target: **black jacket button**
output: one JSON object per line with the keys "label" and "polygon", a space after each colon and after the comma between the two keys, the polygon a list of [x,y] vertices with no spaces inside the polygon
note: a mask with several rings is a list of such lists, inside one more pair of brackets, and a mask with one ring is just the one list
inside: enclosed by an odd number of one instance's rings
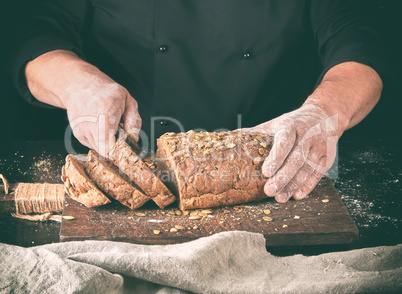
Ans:
{"label": "black jacket button", "polygon": [[244,53],[243,56],[244,59],[250,59],[252,57],[252,53],[248,51]]}
{"label": "black jacket button", "polygon": [[162,53],[164,53],[168,51],[168,47],[166,45],[162,45],[159,47],[159,51]]}

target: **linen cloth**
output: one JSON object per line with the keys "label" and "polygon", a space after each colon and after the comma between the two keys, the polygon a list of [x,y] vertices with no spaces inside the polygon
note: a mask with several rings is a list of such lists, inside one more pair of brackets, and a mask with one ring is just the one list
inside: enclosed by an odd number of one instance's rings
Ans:
{"label": "linen cloth", "polygon": [[260,234],[237,231],[220,233],[186,243],[171,245],[140,245],[107,241],[90,241],[58,243],[28,248],[4,244],[0,244],[0,293],[186,293],[190,292],[203,293],[365,293],[391,293],[402,291],[402,244],[396,246],[369,248],[311,256],[296,255],[285,257],[279,257],[272,255],[266,250],[264,237]]}

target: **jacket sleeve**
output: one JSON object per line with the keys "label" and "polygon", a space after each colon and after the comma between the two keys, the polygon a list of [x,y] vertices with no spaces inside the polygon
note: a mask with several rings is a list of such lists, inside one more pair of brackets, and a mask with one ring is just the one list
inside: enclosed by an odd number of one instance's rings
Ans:
{"label": "jacket sleeve", "polygon": [[45,53],[55,50],[67,50],[75,52],[77,55],[84,59],[82,47],[82,36],[85,25],[86,15],[88,9],[89,1],[83,0],[41,0],[36,2],[35,7],[15,21],[15,27],[13,31],[13,41],[11,46],[12,50],[10,57],[9,64],[11,76],[13,83],[19,93],[25,100],[34,105],[47,107],[51,107],[35,99],[30,92],[27,86],[25,75],[25,67],[28,62]]}
{"label": "jacket sleeve", "polygon": [[319,84],[327,71],[332,67],[342,62],[353,61],[367,65],[373,68],[380,76],[385,85],[392,79],[392,72],[390,60],[388,59],[386,42],[381,33],[378,26],[368,11],[364,1],[350,0],[311,0],[310,7],[310,21],[314,37],[318,45],[318,50],[323,68],[317,82]]}

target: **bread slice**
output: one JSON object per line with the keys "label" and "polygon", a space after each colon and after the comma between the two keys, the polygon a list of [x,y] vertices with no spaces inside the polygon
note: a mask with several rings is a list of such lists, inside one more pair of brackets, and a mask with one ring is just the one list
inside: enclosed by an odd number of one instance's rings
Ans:
{"label": "bread slice", "polygon": [[98,187],[110,196],[125,205],[134,210],[140,207],[151,199],[143,193],[140,188],[130,181],[111,161],[103,157],[91,149],[88,154],[87,161],[85,167],[88,174]]}
{"label": "bread slice", "polygon": [[111,159],[119,168],[122,171],[135,183],[141,188],[143,192],[147,195],[161,208],[163,208],[172,203],[177,199],[164,184],[158,176],[153,173],[151,169],[126,142],[127,141],[121,139],[117,141],[108,154]]}
{"label": "bread slice", "polygon": [[166,133],[157,140],[158,150],[156,156],[158,170],[167,172],[170,180],[170,188],[179,198],[179,208],[182,210],[230,205],[252,201],[260,200],[266,197],[262,189],[267,179],[263,177],[261,169],[263,162],[269,153],[272,146],[273,138],[263,133],[248,133],[237,130],[235,131],[215,133],[189,131],[185,133]]}
{"label": "bread slice", "polygon": [[62,179],[64,183],[67,194],[72,198],[90,208],[99,206],[110,203],[111,201],[107,196],[102,193],[88,176],[85,171],[83,165],[76,157],[72,155],[68,155],[66,158],[66,163],[62,169]]}

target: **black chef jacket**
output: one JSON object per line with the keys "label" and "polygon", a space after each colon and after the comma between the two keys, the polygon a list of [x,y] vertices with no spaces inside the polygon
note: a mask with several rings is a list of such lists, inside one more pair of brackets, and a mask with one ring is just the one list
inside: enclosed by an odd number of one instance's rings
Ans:
{"label": "black chef jacket", "polygon": [[148,132],[153,124],[156,137],[167,131],[179,131],[173,119],[181,123],[186,130],[203,128],[210,131],[222,128],[233,129],[242,126],[252,126],[271,119],[300,105],[321,79],[327,70],[340,62],[355,61],[371,66],[384,78],[387,72],[386,59],[380,35],[356,2],[352,0],[118,0],[48,0],[41,3],[32,19],[25,19],[24,27],[19,33],[18,49],[12,59],[12,67],[15,84],[23,97],[34,104],[40,104],[29,92],[24,77],[24,67],[27,62],[46,52],[57,49],[71,50],[97,67],[124,86],[139,103],[139,112],[143,119],[144,129]]}

